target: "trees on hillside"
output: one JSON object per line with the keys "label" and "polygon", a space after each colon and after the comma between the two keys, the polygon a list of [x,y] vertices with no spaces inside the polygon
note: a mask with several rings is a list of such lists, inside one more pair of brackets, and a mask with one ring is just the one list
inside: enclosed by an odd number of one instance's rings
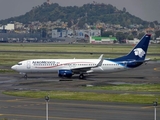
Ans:
{"label": "trees on hillside", "polygon": [[126,27],[130,25],[131,24],[143,24],[143,26],[145,26],[149,24],[148,22],[144,21],[139,18],[132,15],[127,12],[125,8],[123,8],[123,11],[119,10],[115,7],[109,4],[86,4],[80,7],[76,6],[71,6],[63,7],[56,3],[49,5],[45,3],[40,6],[35,7],[30,11],[25,14],[18,17],[15,17],[0,21],[1,24],[6,23],[9,21],[17,21],[23,23],[25,23],[33,21],[38,21],[42,22],[51,21],[55,21],[59,19],[60,19],[65,22],[67,22],[70,20],[76,20],[81,19],[81,22],[83,22],[85,18],[85,22],[87,22],[87,24],[93,24],[97,22],[98,21],[111,24],[119,24]]}
{"label": "trees on hillside", "polygon": [[156,38],[160,37],[160,30],[158,31],[156,31],[155,34],[155,38]]}

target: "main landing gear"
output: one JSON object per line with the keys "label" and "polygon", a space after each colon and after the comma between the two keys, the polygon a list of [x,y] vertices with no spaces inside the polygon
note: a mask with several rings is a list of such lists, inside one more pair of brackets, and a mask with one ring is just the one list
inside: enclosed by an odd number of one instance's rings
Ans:
{"label": "main landing gear", "polygon": [[84,79],[85,75],[84,77],[84,74],[81,73],[79,76],[79,79]]}
{"label": "main landing gear", "polygon": [[24,78],[27,79],[28,78],[27,74],[24,74]]}

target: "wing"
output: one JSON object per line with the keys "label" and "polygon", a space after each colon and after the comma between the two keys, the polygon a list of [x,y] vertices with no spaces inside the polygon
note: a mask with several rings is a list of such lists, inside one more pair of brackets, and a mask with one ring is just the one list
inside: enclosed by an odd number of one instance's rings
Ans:
{"label": "wing", "polygon": [[99,61],[98,64],[97,64],[94,66],[89,66],[83,67],[83,66],[75,68],[74,68],[69,69],[73,71],[73,72],[78,74],[79,73],[88,73],[86,72],[91,70],[91,68],[101,67],[100,66],[102,65],[103,61],[103,54],[99,57]]}

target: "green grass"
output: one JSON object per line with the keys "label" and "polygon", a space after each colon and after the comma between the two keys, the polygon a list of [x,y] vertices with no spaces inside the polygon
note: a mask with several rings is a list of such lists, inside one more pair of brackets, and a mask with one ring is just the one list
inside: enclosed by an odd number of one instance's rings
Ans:
{"label": "green grass", "polygon": [[[30,44],[1,44],[0,46],[0,50],[7,51],[7,50],[14,51],[35,51],[52,52],[107,52],[120,53],[118,52],[124,53],[128,53],[133,47],[133,45],[103,45],[83,44],[55,44],[49,43],[51,44],[45,44],[34,43]],[[160,49],[160,46],[158,45],[152,45],[150,46],[149,47],[149,53],[159,53]]]}
{"label": "green grass", "polygon": [[[40,43],[33,43],[21,44],[15,43],[17,44],[10,43],[0,44],[0,51],[33,51],[34,53],[30,53],[12,52],[0,52],[0,65],[9,66],[10,66],[17,63],[17,62],[28,59],[39,59],[43,58],[50,59],[57,59],[66,58],[70,59],[75,58],[79,59],[84,58],[88,59],[91,58],[97,58],[101,55],[99,54],[66,54],[44,53],[47,52],[86,52],[90,53],[94,52],[98,53],[106,53],[106,54],[104,54],[104,58],[113,58],[121,56],[122,55],[107,54],[108,53],[106,52],[117,53],[127,53],[134,47],[131,45],[101,45],[83,44],[55,44],[49,43],[44,44]],[[160,46],[158,45],[151,45],[148,52],[151,53],[160,53]],[[148,54],[147,58],[155,59],[160,60],[160,56],[149,56]],[[37,52],[45,52],[43,53],[36,53]]]}
{"label": "green grass", "polygon": [[16,72],[10,69],[0,69],[0,73],[11,73]]}
{"label": "green grass", "polygon": [[150,92],[160,92],[160,84],[141,84],[129,85],[123,84],[125,85],[114,85],[100,86],[96,86],[88,87],[85,89],[100,90],[107,90],[122,91],[131,91],[138,92],[136,91],[143,92],[147,92],[145,91]]}
{"label": "green grass", "polygon": [[75,92],[57,91],[15,91],[17,92],[10,91],[6,91],[8,92],[3,92],[4,94],[18,96],[24,97],[37,98],[44,98],[44,96],[49,95],[50,98],[53,99],[70,100],[75,100],[92,101],[109,102],[113,102],[130,103],[147,104],[153,103],[152,102],[156,99],[160,99],[160,95],[148,94],[115,94],[96,93],[92,92]]}
{"label": "green grass", "polygon": [[[76,92],[58,91],[7,91],[3,92],[3,93],[8,95],[26,97],[35,98],[44,98],[44,96],[49,95],[51,99],[71,100],[75,100],[92,101],[109,102],[113,102],[130,103],[134,103],[147,104],[151,103],[156,99],[160,99],[160,94],[155,94],[152,92],[160,92],[160,84],[145,84],[143,85],[114,85],[106,86],[88,87],[87,88],[88,89],[99,90],[103,90],[122,91],[129,91],[134,93],[135,92],[150,92],[150,94],[133,94],[125,92],[121,94],[108,94],[101,92],[103,93],[87,92]],[[86,88],[82,88],[82,89],[86,89]]]}

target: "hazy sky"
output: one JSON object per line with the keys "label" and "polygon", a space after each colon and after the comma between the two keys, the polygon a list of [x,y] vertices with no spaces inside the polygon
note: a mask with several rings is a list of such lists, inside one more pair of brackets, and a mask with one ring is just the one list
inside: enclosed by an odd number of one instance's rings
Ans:
{"label": "hazy sky", "polygon": [[[101,3],[111,4],[121,10],[125,7],[129,13],[130,13],[147,21],[154,21],[156,20],[160,22],[160,0],[49,0],[54,3],[58,3],[63,6],[74,6],[74,5],[78,6],[82,6],[82,5],[87,3],[91,3],[94,1]],[[47,0],[0,0],[0,19],[5,19],[11,17],[22,15],[29,11],[35,6],[40,5]]]}

